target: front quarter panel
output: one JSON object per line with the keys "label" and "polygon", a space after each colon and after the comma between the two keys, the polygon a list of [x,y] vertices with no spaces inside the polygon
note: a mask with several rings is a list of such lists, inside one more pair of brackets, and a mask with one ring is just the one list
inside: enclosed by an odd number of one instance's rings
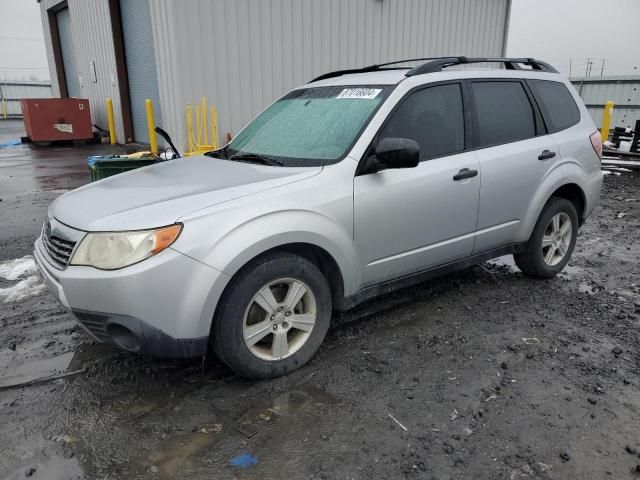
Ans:
{"label": "front quarter panel", "polygon": [[231,276],[252,259],[268,250],[290,243],[308,243],[322,248],[334,258],[341,272],[346,295],[352,294],[356,282],[352,228],[353,208],[352,179],[355,168],[354,162],[347,159],[337,164],[325,167],[320,174],[308,179],[243,198],[180,218],[184,225],[183,231],[173,248]]}

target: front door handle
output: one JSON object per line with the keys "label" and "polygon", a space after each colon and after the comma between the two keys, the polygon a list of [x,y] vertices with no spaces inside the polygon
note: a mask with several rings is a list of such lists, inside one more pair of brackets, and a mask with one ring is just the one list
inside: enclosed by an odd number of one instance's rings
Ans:
{"label": "front door handle", "polygon": [[555,157],[557,153],[546,149],[541,152],[542,153],[538,156],[538,160],[542,160],[541,161],[550,159]]}
{"label": "front door handle", "polygon": [[457,174],[453,176],[453,180],[456,181],[474,177],[478,175],[478,171],[477,170],[473,170],[466,168],[462,168]]}

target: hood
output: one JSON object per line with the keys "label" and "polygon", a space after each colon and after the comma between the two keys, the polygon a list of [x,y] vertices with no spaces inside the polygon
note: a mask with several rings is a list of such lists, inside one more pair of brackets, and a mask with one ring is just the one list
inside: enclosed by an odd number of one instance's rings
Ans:
{"label": "hood", "polygon": [[49,210],[49,215],[72,227],[88,231],[128,230],[154,228],[174,223],[179,217],[200,209],[308,178],[320,172],[323,167],[285,167],[267,166],[198,156],[177,159],[119,174],[63,194],[54,201]]}

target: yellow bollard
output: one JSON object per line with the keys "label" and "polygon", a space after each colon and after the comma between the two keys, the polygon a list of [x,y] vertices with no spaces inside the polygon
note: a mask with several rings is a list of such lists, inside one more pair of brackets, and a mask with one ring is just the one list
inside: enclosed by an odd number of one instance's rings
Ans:
{"label": "yellow bollard", "polygon": [[158,147],[155,129],[155,122],[153,112],[153,107],[151,99],[146,99],[145,102],[147,118],[148,134],[149,134],[150,148],[152,153],[157,154],[158,152]]}
{"label": "yellow bollard", "polygon": [[111,98],[107,98],[106,103],[107,111],[108,125],[110,141],[111,146],[116,144],[115,122],[114,118],[113,103]]}
{"label": "yellow bollard", "polygon": [[215,106],[211,106],[211,123],[212,133],[211,144],[214,150],[218,150],[218,142],[217,119],[217,111]]}
{"label": "yellow bollard", "polygon": [[200,109],[200,105],[196,104],[195,106],[196,128],[196,144],[195,146],[198,150],[198,146],[202,143],[201,116]]}
{"label": "yellow bollard", "polygon": [[601,131],[601,137],[603,142],[608,140],[613,110],[614,108],[614,102],[610,100],[605,103],[600,133]]}
{"label": "yellow bollard", "polygon": [[207,124],[208,110],[206,101],[206,97],[202,97],[202,112],[203,124],[204,140],[203,144],[208,146],[208,128]]}

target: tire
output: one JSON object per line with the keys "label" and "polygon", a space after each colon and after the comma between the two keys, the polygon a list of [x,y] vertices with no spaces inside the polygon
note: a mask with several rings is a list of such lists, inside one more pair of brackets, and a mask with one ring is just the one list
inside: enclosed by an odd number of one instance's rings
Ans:
{"label": "tire", "polygon": [[[536,278],[552,278],[560,272],[568,262],[574,249],[578,233],[578,217],[576,209],[572,202],[562,197],[552,197],[544,207],[523,252],[514,255],[515,263],[525,275]],[[563,232],[567,220],[571,222],[567,231],[570,235],[569,240]],[[558,224],[554,224],[554,219],[558,219]],[[542,246],[544,238],[546,246]],[[555,253],[549,253],[555,248]]]}
{"label": "tire", "polygon": [[244,267],[232,280],[222,297],[213,322],[211,337],[211,342],[214,352],[230,368],[243,377],[254,378],[269,378],[285,375],[301,367],[312,358],[325,338],[330,322],[332,307],[331,293],[326,278],[316,266],[305,258],[286,252],[276,252],[264,256]]}

